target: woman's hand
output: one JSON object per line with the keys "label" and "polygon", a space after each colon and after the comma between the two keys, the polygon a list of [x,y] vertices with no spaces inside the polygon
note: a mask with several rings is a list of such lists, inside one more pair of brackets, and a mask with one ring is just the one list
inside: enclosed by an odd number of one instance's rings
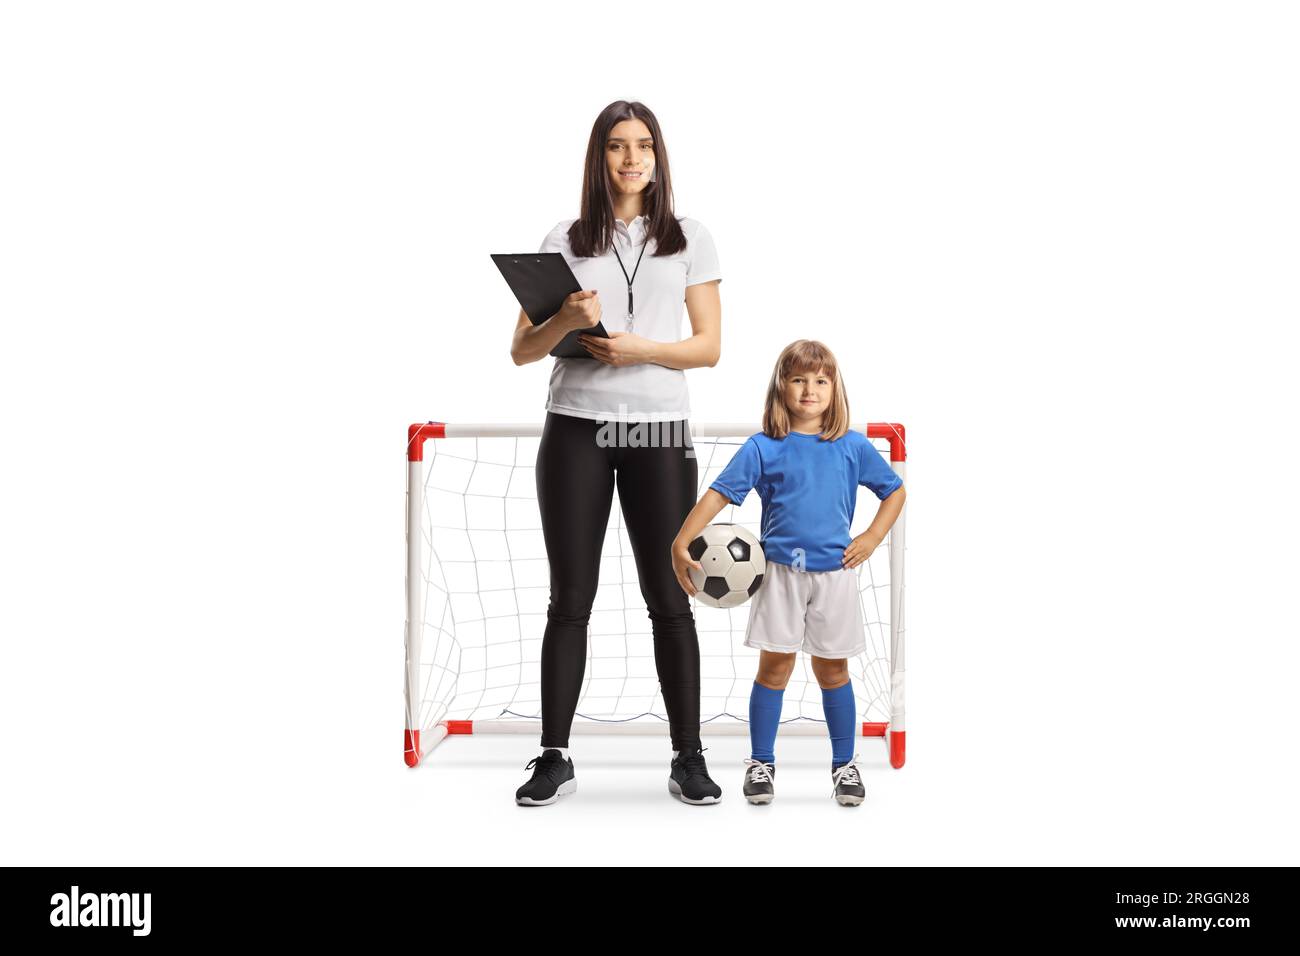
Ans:
{"label": "woman's hand", "polygon": [[584,290],[568,295],[554,318],[566,332],[594,327],[601,319],[602,311],[597,292],[593,290]]}
{"label": "woman's hand", "polygon": [[869,558],[881,540],[868,530],[852,540],[850,546],[845,550],[842,563],[844,568],[855,568]]}
{"label": "woman's hand", "polygon": [[615,367],[652,363],[656,342],[631,333],[614,331],[609,333],[608,339],[587,335],[579,335],[579,341],[594,359]]}
{"label": "woman's hand", "polygon": [[688,569],[692,568],[703,571],[702,565],[689,557],[689,543],[675,540],[672,546],[672,562],[675,575],[679,584],[688,596],[694,597],[696,590],[688,574]]}

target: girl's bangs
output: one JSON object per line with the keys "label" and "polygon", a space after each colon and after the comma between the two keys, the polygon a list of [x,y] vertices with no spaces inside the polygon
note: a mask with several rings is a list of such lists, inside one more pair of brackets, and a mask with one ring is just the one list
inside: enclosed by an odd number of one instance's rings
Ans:
{"label": "girl's bangs", "polygon": [[835,360],[827,351],[814,347],[804,347],[795,350],[788,357],[782,368],[782,378],[786,379],[795,374],[811,374],[821,371],[826,373],[827,377],[834,379],[837,371]]}

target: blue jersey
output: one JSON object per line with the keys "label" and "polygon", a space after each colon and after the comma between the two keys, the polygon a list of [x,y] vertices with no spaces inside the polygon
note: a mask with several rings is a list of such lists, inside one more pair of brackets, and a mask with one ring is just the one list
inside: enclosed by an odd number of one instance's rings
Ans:
{"label": "blue jersey", "polygon": [[795,566],[799,550],[803,550],[805,571],[821,572],[843,568],[843,554],[849,543],[859,484],[868,488],[881,500],[902,486],[902,481],[864,434],[851,430],[839,439],[827,442],[819,436],[790,432],[785,439],[774,439],[760,432],[748,438],[710,487],[738,506],[752,489],[757,491],[763,503],[761,539],[767,561]]}

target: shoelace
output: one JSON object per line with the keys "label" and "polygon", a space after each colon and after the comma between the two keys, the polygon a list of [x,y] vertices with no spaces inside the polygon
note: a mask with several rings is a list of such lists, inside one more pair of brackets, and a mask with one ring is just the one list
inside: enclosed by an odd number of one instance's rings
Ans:
{"label": "shoelace", "polygon": [[702,775],[708,777],[706,762],[703,756],[704,748],[679,757],[679,763],[685,776]]}
{"label": "shoelace", "polygon": [[750,768],[748,772],[748,782],[753,783],[772,783],[771,767],[763,762],[751,759],[747,759],[743,762]]}
{"label": "shoelace", "polygon": [[853,760],[833,772],[833,786],[838,787],[842,782],[849,785],[861,785],[861,780],[858,769],[855,764],[858,755],[855,754]]}
{"label": "shoelace", "polygon": [[557,774],[562,774],[566,766],[566,760],[561,756],[551,758],[544,755],[533,758],[526,766],[525,771],[529,770],[538,765],[538,770],[552,780],[556,779]]}

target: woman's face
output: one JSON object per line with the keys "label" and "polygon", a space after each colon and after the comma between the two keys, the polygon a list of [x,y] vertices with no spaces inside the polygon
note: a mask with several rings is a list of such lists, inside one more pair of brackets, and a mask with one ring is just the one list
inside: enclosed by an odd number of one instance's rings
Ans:
{"label": "woman's face", "polygon": [[643,121],[636,119],[621,121],[612,129],[606,142],[606,155],[610,180],[616,193],[624,195],[639,194],[645,189],[655,166],[654,144],[649,129]]}

